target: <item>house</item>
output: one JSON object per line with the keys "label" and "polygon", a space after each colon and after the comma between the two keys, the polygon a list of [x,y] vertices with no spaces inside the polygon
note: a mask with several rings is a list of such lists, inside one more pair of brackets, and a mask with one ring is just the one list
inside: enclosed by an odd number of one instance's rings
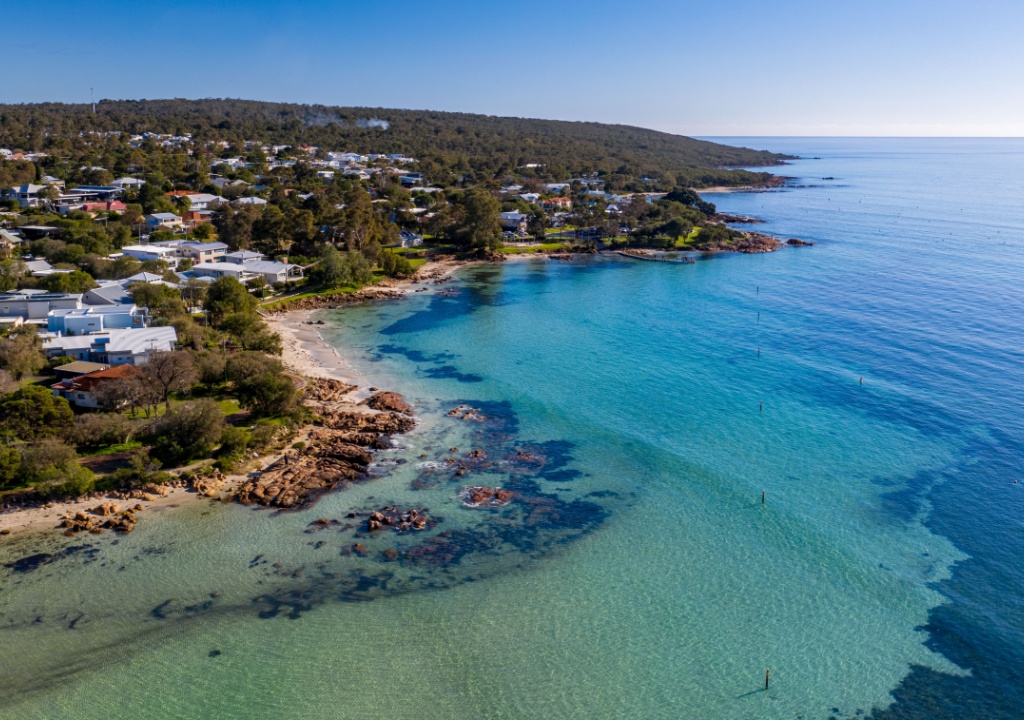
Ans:
{"label": "house", "polygon": [[90,306],[118,306],[133,303],[131,297],[122,284],[116,281],[111,283],[105,284],[87,291],[83,296],[83,303]]}
{"label": "house", "polygon": [[187,257],[192,259],[194,263],[213,263],[221,261],[225,259],[227,249],[227,245],[223,243],[214,241],[215,242],[189,242],[181,243],[178,247],[178,253],[183,257]]}
{"label": "house", "polygon": [[[268,285],[273,285],[303,278],[303,267],[294,264],[260,260],[246,262],[241,267],[248,271],[262,276]],[[223,265],[228,263],[219,263]]]}
{"label": "house", "polygon": [[568,197],[557,197],[543,200],[542,203],[542,208],[546,211],[567,211],[572,209],[572,200]]}
{"label": "house", "polygon": [[502,212],[500,216],[501,227],[505,230],[524,234],[526,233],[528,218],[529,216],[524,213],[516,212]]}
{"label": "house", "polygon": [[536,203],[540,200],[541,196],[539,193],[523,193],[518,195],[518,197],[524,200],[528,203],[532,204]]}
{"label": "house", "polygon": [[138,282],[150,284],[160,283],[164,282],[163,276],[158,274],[143,271],[117,282],[122,286],[126,288],[133,283],[138,283]]}
{"label": "house", "polygon": [[207,193],[202,193],[190,191],[173,191],[164,194],[171,197],[186,197],[189,201],[189,210],[194,211],[209,209],[227,201],[226,199],[220,196]]}
{"label": "house", "polygon": [[133,304],[91,306],[78,309],[56,309],[49,312],[47,318],[47,332],[69,335],[84,335],[113,329],[142,328],[148,324],[148,308],[139,308]]}
{"label": "house", "polygon": [[[101,369],[74,377],[65,379],[50,386],[54,395],[65,398],[70,405],[80,408],[96,409],[102,407],[99,394],[99,390],[103,383],[131,377],[140,372],[133,364],[122,364],[113,366],[101,366]],[[70,363],[74,365],[80,363]]]}
{"label": "house", "polygon": [[110,183],[111,186],[126,189],[137,190],[141,188],[141,186],[145,184],[144,180],[128,177],[123,177]]}
{"label": "house", "polygon": [[176,330],[171,326],[163,326],[135,329],[114,329],[95,334],[70,336],[57,335],[44,340],[43,348],[48,358],[67,356],[82,360],[114,365],[127,363],[137,365],[144,364],[148,359],[151,352],[173,350],[177,340]]}
{"label": "house", "polygon": [[28,260],[24,262],[26,271],[30,273],[33,277],[44,277],[53,273],[54,269],[46,260]]}
{"label": "house", "polygon": [[47,185],[29,183],[9,189],[6,193],[7,198],[13,200],[18,200],[20,207],[39,207],[43,199],[39,197],[39,193],[45,189]]}
{"label": "house", "polygon": [[249,258],[242,262],[231,262],[201,263],[193,266],[188,275],[197,278],[209,278],[232,277],[244,283],[250,282],[262,277],[268,284],[272,285],[302,278],[303,274],[303,267],[294,264],[263,260],[259,253],[250,253],[246,251],[241,251],[237,253],[231,253],[228,257],[246,254],[259,256],[255,258]]}
{"label": "house", "polygon": [[409,173],[399,176],[400,183],[405,187],[421,186],[423,183],[423,177],[421,173]]}
{"label": "house", "polygon": [[211,278],[215,279],[225,277],[232,277],[243,283],[253,280],[257,277],[257,274],[248,270],[244,265],[228,262],[216,262],[214,263],[202,263],[194,264],[191,269],[185,275],[196,278]]}
{"label": "house", "polygon": [[0,294],[0,317],[19,317],[25,321],[34,321],[38,324],[44,324],[51,310],[72,309],[80,309],[82,305],[82,294],[52,293],[41,290],[20,290]]}
{"label": "house", "polygon": [[163,229],[176,229],[182,226],[180,217],[172,213],[155,213],[145,216],[144,221],[148,228],[152,230]]}
{"label": "house", "polygon": [[24,238],[28,240],[33,240],[53,237],[57,237],[63,234],[62,228],[55,226],[33,225],[24,225],[17,228]]}
{"label": "house", "polygon": [[254,197],[245,197],[239,198],[234,201],[234,204],[243,205],[266,205],[268,201],[262,198],[253,196]]}
{"label": "house", "polygon": [[153,260],[165,261],[171,268],[176,267],[178,260],[178,256],[177,247],[152,244],[153,245],[133,245],[122,247],[121,252],[125,255],[132,257],[142,262]]}
{"label": "house", "polygon": [[184,226],[189,229],[193,229],[197,226],[203,224],[212,223],[214,214],[212,210],[190,210],[182,214],[181,219]]}
{"label": "house", "polygon": [[406,248],[413,247],[420,247],[423,243],[423,236],[407,230],[400,231],[400,247]]}
{"label": "house", "polygon": [[19,247],[22,242],[22,238],[4,229],[0,229],[0,256],[9,256],[15,253],[15,249]]}
{"label": "house", "polygon": [[95,214],[106,212],[124,212],[127,208],[126,204],[120,201],[100,201],[96,202],[87,202],[79,206],[70,205],[67,210],[77,210]]}

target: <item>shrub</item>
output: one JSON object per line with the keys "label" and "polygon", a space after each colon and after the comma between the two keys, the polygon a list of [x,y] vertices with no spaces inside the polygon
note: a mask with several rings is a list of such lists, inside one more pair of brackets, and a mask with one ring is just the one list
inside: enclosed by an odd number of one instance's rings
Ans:
{"label": "shrub", "polygon": [[217,403],[207,398],[191,402],[184,403],[150,424],[149,433],[154,439],[153,455],[166,462],[177,464],[184,464],[193,459],[208,456],[212,450],[220,441],[224,426],[224,417]]}

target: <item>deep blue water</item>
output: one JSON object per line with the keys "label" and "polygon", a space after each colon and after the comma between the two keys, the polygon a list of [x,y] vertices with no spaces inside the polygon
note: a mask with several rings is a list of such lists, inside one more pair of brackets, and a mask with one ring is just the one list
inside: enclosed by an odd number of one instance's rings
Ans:
{"label": "deep blue water", "polygon": [[896,380],[928,406],[913,414],[926,432],[964,446],[963,462],[936,477],[924,476],[891,499],[895,505],[929,504],[925,523],[971,557],[957,565],[951,578],[935,585],[948,600],[928,615],[929,646],[972,672],[970,677],[953,678],[916,667],[895,693],[898,702],[878,718],[1015,718],[1024,715],[1024,686],[1016,670],[1024,663],[1024,440],[1022,433],[1024,322],[1021,291],[1024,274],[1024,141],[1017,139],[744,139],[728,141],[822,159],[798,161],[786,172],[800,177],[792,184],[810,186],[772,195],[714,196],[723,211],[754,213],[771,220],[768,231],[814,238],[832,257],[824,262],[845,267],[847,279],[831,289],[827,312],[852,317],[871,311],[873,322],[847,325],[845,342],[873,372]]}

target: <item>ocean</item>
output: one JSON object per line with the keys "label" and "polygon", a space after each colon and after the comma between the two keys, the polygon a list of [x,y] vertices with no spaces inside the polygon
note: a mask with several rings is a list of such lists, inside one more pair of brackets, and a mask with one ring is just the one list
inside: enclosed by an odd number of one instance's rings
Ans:
{"label": "ocean", "polygon": [[[375,480],[323,498],[311,510],[283,513],[195,500],[164,516],[143,517],[132,535],[5,540],[0,546],[0,718],[577,718],[1020,718],[1024,693],[1015,671],[1024,659],[1024,460],[1021,279],[1024,275],[1024,140],[732,138],[723,141],[800,156],[777,172],[794,178],[780,191],[708,195],[721,211],[763,218],[753,229],[816,243],[769,254],[699,257],[693,265],[645,262],[615,256],[466,267],[450,284],[403,300],[321,312],[323,335],[367,384],[400,391],[415,405],[420,425],[379,457]],[[385,506],[422,508],[438,525],[427,532],[356,538],[345,517]],[[468,485],[508,488],[516,494],[506,507],[466,509],[459,493]],[[324,529],[309,523],[319,518],[340,520]]]}

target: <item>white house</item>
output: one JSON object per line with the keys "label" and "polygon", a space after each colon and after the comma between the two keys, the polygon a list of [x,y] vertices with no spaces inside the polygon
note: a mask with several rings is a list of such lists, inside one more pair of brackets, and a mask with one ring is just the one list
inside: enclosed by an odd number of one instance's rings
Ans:
{"label": "white house", "polygon": [[0,317],[19,317],[25,321],[36,321],[41,324],[46,321],[48,315],[52,310],[67,309],[80,309],[82,305],[82,294],[51,293],[41,290],[19,290],[0,294]]}
{"label": "white house", "polygon": [[43,347],[48,358],[67,356],[82,360],[112,365],[127,364],[138,365],[146,363],[151,352],[173,350],[178,338],[173,326],[162,326],[136,329],[114,329],[95,334],[68,336],[60,335],[44,340]]}
{"label": "white house", "polygon": [[216,242],[187,242],[181,243],[178,247],[178,252],[181,256],[192,258],[194,262],[204,263],[211,262],[217,262],[225,259],[227,249],[227,245],[223,243],[214,241]]}
{"label": "white house", "polygon": [[51,310],[47,317],[47,331],[67,335],[84,335],[113,329],[142,328],[148,324],[148,310],[134,305],[118,305],[96,306],[77,309],[63,309]]}
{"label": "white house", "polygon": [[236,199],[233,203],[240,205],[266,205],[267,201],[263,198],[252,196],[254,197],[244,197]]}
{"label": "white house", "polygon": [[144,219],[147,226],[151,229],[176,229],[181,227],[181,218],[173,213],[153,213],[155,214],[146,215]]}
{"label": "white house", "polygon": [[123,254],[134,258],[142,262],[150,260],[161,260],[168,263],[171,268],[176,267],[178,260],[178,254],[177,247],[171,247],[153,244],[154,245],[132,245],[123,247],[121,251]]}

